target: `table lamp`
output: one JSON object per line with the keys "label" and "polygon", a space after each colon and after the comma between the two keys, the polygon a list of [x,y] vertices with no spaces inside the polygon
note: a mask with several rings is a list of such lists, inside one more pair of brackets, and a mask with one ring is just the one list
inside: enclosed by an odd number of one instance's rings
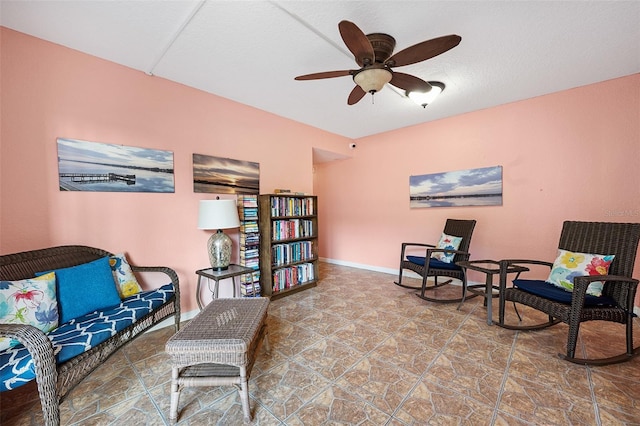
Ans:
{"label": "table lamp", "polygon": [[212,270],[221,271],[228,269],[231,259],[232,240],[222,231],[223,229],[238,228],[240,225],[236,201],[227,199],[221,201],[219,198],[215,200],[200,200],[199,205],[198,228],[208,230],[218,230],[208,239],[208,250]]}

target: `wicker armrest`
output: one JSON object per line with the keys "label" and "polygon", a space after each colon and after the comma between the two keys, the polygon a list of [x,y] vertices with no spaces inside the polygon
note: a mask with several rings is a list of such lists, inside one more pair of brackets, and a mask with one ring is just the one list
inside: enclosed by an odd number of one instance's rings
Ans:
{"label": "wicker armrest", "polygon": [[453,253],[454,255],[455,262],[460,261],[468,260],[470,257],[470,253],[465,251],[459,250],[454,250],[443,248],[436,248],[432,249],[427,249],[425,258],[431,258],[432,253],[441,252],[447,254]]}
{"label": "wicker armrest", "polygon": [[587,276],[578,276],[574,277],[574,291],[580,291],[585,290],[591,282],[600,281],[609,281],[613,282],[612,285],[617,285],[614,283],[618,283],[623,286],[628,287],[635,285],[637,285],[639,281],[636,279],[623,276],[611,275],[591,275]]}
{"label": "wicker armrest", "polygon": [[470,256],[470,253],[465,251],[457,250],[442,248],[436,248],[432,249],[427,249],[427,257],[428,257],[433,253],[438,252],[455,253],[453,254],[465,255]]}
{"label": "wicker armrest", "polygon": [[180,318],[180,296],[179,279],[177,273],[172,268],[160,266],[142,266],[130,265],[133,272],[149,272],[153,273],[157,272],[166,274],[170,278],[174,288],[175,300],[174,304],[175,308],[175,328],[177,332],[179,330]]}
{"label": "wicker armrest", "polygon": [[516,266],[531,265],[538,265],[547,266],[551,269],[554,263],[546,261],[530,259],[504,259],[499,261],[500,268],[499,285],[499,289],[501,296],[501,303],[503,303],[504,291],[506,288],[508,272],[507,271],[509,267],[516,265]]}
{"label": "wicker armrest", "polygon": [[163,273],[167,275],[171,280],[177,297],[179,298],[179,279],[177,273],[172,268],[160,266],[142,266],[130,265],[133,272],[154,272]]}
{"label": "wicker armrest", "polygon": [[401,259],[404,259],[405,255],[406,248],[410,247],[414,247],[431,248],[435,248],[435,245],[423,243],[414,243],[404,242],[406,243],[402,243],[401,254]]}
{"label": "wicker armrest", "polygon": [[49,339],[42,331],[31,325],[19,324],[4,324],[0,323],[0,337],[6,337],[16,339],[21,343],[32,353],[42,354],[46,357],[47,353],[50,353],[55,365],[55,359],[53,355],[53,347]]}
{"label": "wicker armrest", "polygon": [[408,246],[429,247],[434,247],[436,246],[432,244],[420,243],[412,243],[404,242],[406,243],[402,243],[402,247],[404,248]]}
{"label": "wicker armrest", "polygon": [[[27,348],[33,360],[39,394],[44,406],[51,407],[58,404],[58,396],[56,388],[57,384],[57,375],[56,361],[52,344],[46,335],[42,331],[31,325],[15,324],[0,324],[0,337],[9,337],[17,340]],[[45,420],[51,416],[54,422],[59,420],[58,413],[51,413],[47,410],[45,413]]]}
{"label": "wicker armrest", "polygon": [[402,244],[401,252],[400,256],[401,262],[406,259],[405,258],[405,253],[407,248],[410,247],[421,247],[427,249],[431,248],[435,248],[435,245],[428,244],[424,243],[416,243],[406,242]]}
{"label": "wicker armrest", "polygon": [[167,267],[157,266],[137,266],[131,264],[130,266],[134,272],[157,272],[166,274],[171,280],[176,290],[176,292],[179,291],[179,280],[176,272],[172,269]]}
{"label": "wicker armrest", "polygon": [[574,277],[574,287],[573,291],[578,297],[575,302],[582,306],[584,302],[584,298],[588,287],[591,282],[598,281],[606,282],[608,286],[613,286],[614,290],[609,292],[608,296],[613,298],[618,303],[620,307],[633,313],[635,296],[639,280],[629,277],[614,275],[594,275],[592,276],[580,276]]}
{"label": "wicker armrest", "polygon": [[513,265],[529,264],[530,265],[540,265],[547,266],[551,268],[553,266],[553,262],[544,261],[540,260],[524,259],[504,259],[500,260],[501,270],[503,269],[501,265],[504,265],[506,271],[506,267]]}

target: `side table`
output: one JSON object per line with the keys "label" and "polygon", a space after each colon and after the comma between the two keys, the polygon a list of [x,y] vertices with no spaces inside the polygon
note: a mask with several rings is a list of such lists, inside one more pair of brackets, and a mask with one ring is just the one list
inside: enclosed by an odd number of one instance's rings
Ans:
{"label": "side table", "polygon": [[233,282],[233,298],[238,297],[242,294],[236,281],[236,277],[255,272],[252,268],[234,264],[230,264],[227,270],[218,271],[211,268],[207,268],[196,271],[198,277],[196,293],[196,300],[201,311],[203,309],[203,305],[201,295],[201,284],[203,277],[214,281],[214,287],[212,291],[209,284],[209,288],[212,292],[212,296],[214,299],[218,298],[219,281],[224,279],[231,278]]}
{"label": "side table", "polygon": [[[485,274],[486,280],[484,285],[476,285],[468,286],[463,282],[463,295],[458,310],[464,303],[467,291],[474,294],[483,296],[487,310],[487,324],[492,326],[492,306],[491,299],[500,295],[492,290],[499,290],[499,287],[493,285],[493,276],[500,273],[500,261],[486,260],[460,261],[456,263],[457,265],[468,270],[474,270]],[[521,272],[530,270],[524,266],[512,265],[507,268],[507,273],[517,273],[516,280]]]}

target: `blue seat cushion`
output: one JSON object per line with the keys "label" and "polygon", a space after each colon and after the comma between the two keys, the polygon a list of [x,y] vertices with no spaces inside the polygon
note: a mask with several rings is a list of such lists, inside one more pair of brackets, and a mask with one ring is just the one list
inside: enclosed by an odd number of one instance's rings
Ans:
{"label": "blue seat cushion", "polygon": [[[553,285],[543,280],[532,280],[521,279],[513,281],[514,287],[529,293],[562,303],[571,304],[572,292],[563,289]],[[598,297],[587,294],[585,298],[585,306],[615,306],[616,302],[611,298],[604,296],[600,296]]]}
{"label": "blue seat cushion", "polygon": [[[162,305],[172,298],[175,293],[173,284],[167,284],[155,290],[141,292],[123,300],[120,304],[102,311],[92,312],[63,324],[47,334],[53,345],[55,357],[58,364],[65,362],[103,342]],[[28,351],[21,343],[14,347],[0,351],[0,392],[18,387],[34,379],[35,373],[32,357]]]}
{"label": "blue seat cushion", "polygon": [[[449,263],[441,261],[437,259],[431,258],[429,261],[429,268],[434,269],[458,270],[462,269],[454,263]],[[414,263],[423,266],[425,265],[425,256],[407,256],[407,260],[412,263]]]}

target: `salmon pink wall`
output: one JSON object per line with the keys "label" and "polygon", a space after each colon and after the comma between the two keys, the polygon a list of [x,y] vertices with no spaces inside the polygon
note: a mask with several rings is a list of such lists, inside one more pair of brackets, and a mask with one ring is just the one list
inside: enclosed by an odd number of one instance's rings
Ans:
{"label": "salmon pink wall", "polygon": [[[98,247],[114,252],[126,252],[134,263],[142,265],[165,265],[175,268],[181,280],[183,312],[195,309],[195,270],[207,267],[206,241],[211,233],[196,229],[198,199],[214,199],[215,194],[194,193],[192,179],[192,154],[197,153],[260,163],[261,192],[267,193],[280,186],[306,192],[313,191],[312,148],[317,147],[331,151],[347,150],[349,140],[234,102],[31,37],[2,27],[1,32],[1,108],[2,116],[0,170],[0,254],[64,244],[80,244]],[[57,137],[174,151],[175,194],[145,193],[63,192],[58,189]]]}
{"label": "salmon pink wall", "polygon": [[[352,159],[315,166],[315,191],[321,201],[320,256],[348,264],[370,266],[397,272],[401,242],[437,242],[447,218],[476,219],[477,223],[471,245],[472,259],[516,257],[554,260],[563,220],[640,222],[640,74],[626,77],[364,138],[358,141]],[[489,166],[503,166],[503,206],[409,209],[409,176]],[[640,277],[640,257],[636,263],[634,277]],[[473,280],[484,281],[482,277],[472,276]]]}

